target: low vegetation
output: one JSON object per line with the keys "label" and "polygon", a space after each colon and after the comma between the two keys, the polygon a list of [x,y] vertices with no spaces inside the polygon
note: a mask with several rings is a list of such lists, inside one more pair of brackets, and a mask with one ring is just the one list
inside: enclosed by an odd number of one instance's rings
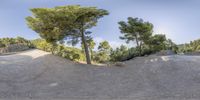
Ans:
{"label": "low vegetation", "polygon": [[[82,49],[68,46],[63,43],[57,43],[57,45],[54,45],[48,42],[44,39],[27,40],[21,37],[16,37],[18,38],[4,38],[0,39],[1,47],[1,48],[5,48],[7,46],[14,44],[24,44],[28,46],[30,48],[36,48],[45,51],[50,52],[55,55],[68,59],[73,61],[84,62],[86,61],[84,50],[82,47]],[[93,50],[96,44],[93,40],[90,40],[90,43],[88,40],[88,46],[90,51],[91,59],[93,63],[103,63],[124,61],[132,59],[132,58],[140,56],[139,52],[137,47],[128,48],[127,46],[123,45],[114,49],[111,47],[108,41],[102,41],[98,46],[98,50]],[[163,50],[173,48],[173,47],[168,46],[168,42],[166,42],[170,40],[166,40],[164,44],[163,45],[165,46],[160,46],[154,45],[158,47],[153,47],[153,49],[150,49],[148,46],[144,45],[143,45],[141,49],[142,49],[141,56],[147,55],[151,54],[160,50]]]}
{"label": "low vegetation", "polygon": [[64,46],[66,45],[61,44],[54,46],[50,43],[49,44],[46,40],[42,39],[35,39],[37,40],[33,40],[32,43],[35,48],[45,51],[50,52],[55,55],[60,56],[64,58],[69,59],[75,61],[85,61],[85,57],[81,49],[76,48],[72,47]]}
{"label": "low vegetation", "polygon": [[191,41],[190,43],[186,43],[184,44],[178,45],[179,49],[178,50],[179,53],[183,53],[196,52],[200,52],[200,39],[196,39],[198,40]]}
{"label": "low vegetation", "polygon": [[32,46],[30,41],[25,39],[21,37],[16,37],[18,38],[0,38],[0,48],[8,47],[9,45],[16,44],[22,44],[26,45],[30,47]]}

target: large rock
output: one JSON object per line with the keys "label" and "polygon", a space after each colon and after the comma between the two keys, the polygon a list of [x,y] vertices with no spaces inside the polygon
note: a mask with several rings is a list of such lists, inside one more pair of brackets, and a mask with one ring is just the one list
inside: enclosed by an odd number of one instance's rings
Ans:
{"label": "large rock", "polygon": [[176,54],[174,51],[170,50],[163,50],[157,53],[156,54],[156,55],[161,56],[172,55]]}

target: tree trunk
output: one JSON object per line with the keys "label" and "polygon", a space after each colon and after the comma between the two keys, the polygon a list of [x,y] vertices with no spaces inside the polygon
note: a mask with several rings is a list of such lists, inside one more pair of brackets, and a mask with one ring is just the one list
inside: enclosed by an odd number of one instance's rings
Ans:
{"label": "tree trunk", "polygon": [[91,59],[90,58],[88,46],[86,42],[84,33],[84,29],[82,27],[81,32],[81,37],[84,48],[86,57],[87,64],[91,64]]}
{"label": "tree trunk", "polygon": [[90,53],[91,59],[93,62],[93,52],[91,48],[90,47]]}
{"label": "tree trunk", "polygon": [[139,46],[140,52],[139,50],[140,53],[140,57],[142,53],[142,42],[140,42]]}
{"label": "tree trunk", "polygon": [[136,38],[136,42],[137,46],[139,49],[139,56],[141,56],[141,47],[140,47],[137,35],[134,37]]}

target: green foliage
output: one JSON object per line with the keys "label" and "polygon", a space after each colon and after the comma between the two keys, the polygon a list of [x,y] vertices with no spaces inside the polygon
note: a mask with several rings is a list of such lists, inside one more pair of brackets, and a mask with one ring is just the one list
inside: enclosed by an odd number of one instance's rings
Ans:
{"label": "green foliage", "polygon": [[5,47],[5,45],[1,39],[0,42],[0,48]]}
{"label": "green foliage", "polygon": [[52,44],[49,43],[42,39],[35,39],[37,40],[32,40],[32,43],[34,46],[35,47],[38,49],[49,52],[53,51],[52,50],[52,46],[53,48]]}
{"label": "green foliage", "polygon": [[89,34],[91,32],[86,31],[86,30],[91,28],[97,24],[98,19],[104,16],[104,15],[108,15],[107,11],[102,9],[98,9],[95,7],[82,7],[78,5],[72,5],[70,6],[61,6],[53,8],[37,8],[31,9],[32,12],[34,16],[32,17],[27,17],[26,19],[28,23],[28,26],[35,31],[44,39],[48,42],[52,43],[56,43],[57,41],[61,41],[64,39],[66,39],[74,45],[78,43],[81,40],[83,44],[85,51],[87,62],[89,64],[91,63],[88,48],[85,37],[90,37]]}
{"label": "green foliage", "polygon": [[150,41],[147,40],[149,40],[151,35],[152,35],[153,30],[153,26],[152,24],[148,22],[144,22],[142,19],[129,17],[128,20],[128,22],[120,21],[119,24],[120,25],[119,29],[120,29],[122,34],[124,35],[119,38],[125,40],[126,40],[127,44],[128,43],[131,41],[135,41],[137,45],[139,52],[140,56],[142,52],[142,50],[141,46],[146,43]]}
{"label": "green foliage", "polygon": [[111,46],[109,45],[108,41],[103,41],[99,44],[98,49],[99,50],[97,54],[95,54],[95,56],[94,60],[97,62],[102,62],[100,63],[108,62],[110,59],[109,55],[110,55]]}
{"label": "green foliage", "polygon": [[94,61],[100,63],[104,63],[108,62],[110,58],[109,55],[103,52],[99,52],[95,54],[94,55]]}
{"label": "green foliage", "polygon": [[1,40],[3,45],[6,45],[4,46],[14,44],[16,43],[16,40],[13,38],[2,38]]}
{"label": "green foliage", "polygon": [[84,61],[85,59],[85,57],[81,50],[77,48],[64,46],[65,45],[58,45],[55,47],[54,48],[52,44],[47,42],[46,40],[40,39],[35,39],[37,40],[33,40],[32,42],[35,47],[41,50],[49,52],[52,52],[53,49],[53,54],[60,56],[64,58],[69,59],[75,61]]}
{"label": "green foliage", "polygon": [[200,39],[196,39],[198,40],[191,41],[190,43],[182,44],[183,45],[178,45],[178,52],[181,53],[195,52],[199,52],[200,50]]}
{"label": "green foliage", "polygon": [[[142,46],[142,53],[141,54],[142,56],[149,55],[156,52],[154,48],[152,49],[153,48],[149,45],[146,45],[146,44]],[[136,48],[136,50],[137,50],[137,49]]]}
{"label": "green foliage", "polygon": [[114,50],[112,48],[110,55],[110,59],[111,57],[110,61],[114,62],[121,61],[125,61],[133,58],[139,55],[139,53],[136,48],[130,48],[130,49],[123,45],[121,45],[121,46],[117,48]]}
{"label": "green foliage", "polygon": [[21,37],[16,37],[18,38],[0,38],[0,48],[3,47],[5,47],[9,45],[16,44],[23,44],[28,46],[31,47],[31,45],[30,41],[25,39]]}
{"label": "green foliage", "polygon": [[140,56],[149,55],[149,54],[158,52],[162,50],[170,50],[177,51],[177,47],[175,43],[174,43],[169,39],[167,40],[166,36],[162,34],[158,34],[152,35],[153,31],[153,25],[151,23],[147,22],[145,22],[141,19],[129,17],[127,22],[121,21],[119,23],[120,27],[118,28],[120,29],[123,36],[119,37],[121,38],[119,39],[126,40],[127,44],[128,43],[131,41],[135,41],[136,43],[136,51],[138,51],[139,55]]}
{"label": "green foliage", "polygon": [[111,47],[108,42],[109,41],[103,41],[99,44],[98,49],[100,51],[109,53],[108,52],[110,51]]}
{"label": "green foliage", "polygon": [[177,46],[174,42],[173,43],[171,39],[167,39],[165,35],[163,34],[154,34],[156,35],[152,35],[146,44],[143,45],[142,50],[143,48],[142,52],[143,50],[143,55],[149,55],[149,54],[158,52],[164,50],[171,50],[175,52],[176,54],[177,50]]}
{"label": "green foliage", "polygon": [[153,36],[152,36],[149,43],[147,44],[150,45],[153,52],[157,52],[163,50],[167,49],[166,48],[166,43],[165,45],[166,40],[166,36],[163,34],[157,34]]}
{"label": "green foliage", "polygon": [[170,39],[169,39],[165,42],[166,44],[166,49],[174,51],[176,54],[178,51],[178,46]]}

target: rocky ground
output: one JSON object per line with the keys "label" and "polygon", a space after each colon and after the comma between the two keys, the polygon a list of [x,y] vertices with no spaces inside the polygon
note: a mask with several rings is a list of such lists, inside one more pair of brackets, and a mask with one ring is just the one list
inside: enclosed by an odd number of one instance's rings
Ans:
{"label": "rocky ground", "polygon": [[161,56],[153,56],[136,58],[132,60],[125,62],[124,67],[102,67],[91,65],[86,65],[72,62],[67,60],[50,54],[39,50],[30,50],[18,54],[10,55],[0,56],[0,99],[17,100],[41,99],[44,100],[56,100],[60,99],[65,100],[71,99],[76,100],[200,100],[200,56],[185,56],[181,55]]}

